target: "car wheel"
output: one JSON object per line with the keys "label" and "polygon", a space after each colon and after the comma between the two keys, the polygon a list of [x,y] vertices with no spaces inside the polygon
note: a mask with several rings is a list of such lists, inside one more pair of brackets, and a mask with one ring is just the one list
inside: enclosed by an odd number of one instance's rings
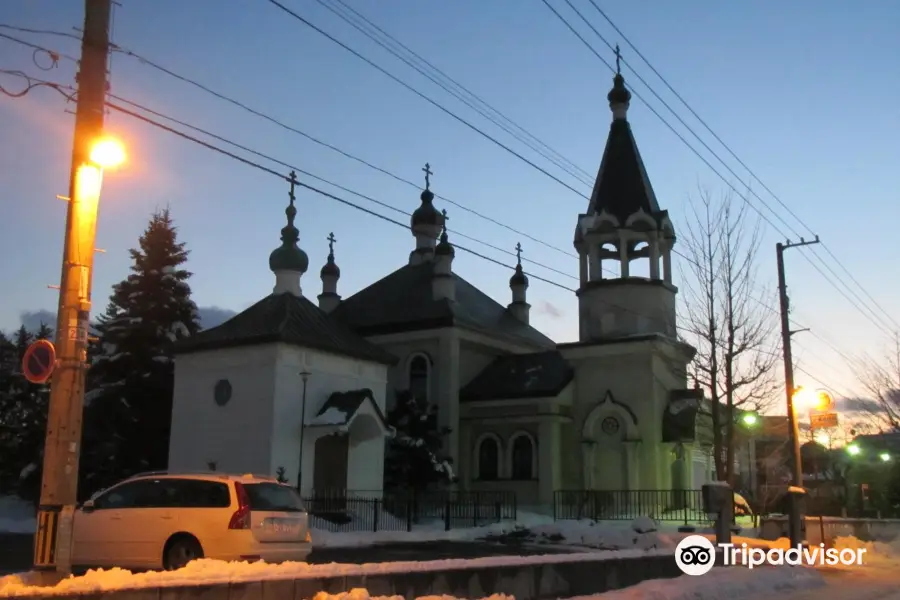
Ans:
{"label": "car wheel", "polygon": [[203,558],[203,551],[199,542],[191,536],[181,536],[172,539],[167,545],[164,554],[163,566],[167,570],[176,570],[185,566],[193,560]]}

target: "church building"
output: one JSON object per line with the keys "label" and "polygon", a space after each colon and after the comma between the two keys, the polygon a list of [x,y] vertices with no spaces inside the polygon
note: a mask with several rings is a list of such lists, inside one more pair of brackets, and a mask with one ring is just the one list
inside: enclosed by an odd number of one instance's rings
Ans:
{"label": "church building", "polygon": [[[177,350],[169,468],[282,474],[306,495],[325,490],[377,493],[382,489],[387,409],[397,391],[405,390],[436,405],[441,422],[452,429],[444,444],[463,490],[516,492],[519,505],[549,505],[555,490],[689,489],[695,485],[695,428],[702,392],[687,387],[686,367],[696,351],[676,337],[676,289],[672,280],[672,250],[677,238],[667,212],[660,208],[627,119],[631,95],[618,72],[608,97],[613,119],[587,212],[575,216],[574,244],[579,257],[579,340],[557,344],[529,324],[528,281],[520,260],[511,273],[509,302],[504,306],[454,272],[454,250],[445,226],[446,214],[436,209],[427,164],[425,188],[409,225],[415,245],[405,265],[345,299],[341,297],[332,235],[315,303],[308,295],[308,255],[299,248],[292,188],[280,245],[268,259],[276,280],[272,293],[228,321],[183,341]],[[638,261],[649,265],[646,277],[629,274]],[[619,267],[614,277],[604,270],[611,262]]]}

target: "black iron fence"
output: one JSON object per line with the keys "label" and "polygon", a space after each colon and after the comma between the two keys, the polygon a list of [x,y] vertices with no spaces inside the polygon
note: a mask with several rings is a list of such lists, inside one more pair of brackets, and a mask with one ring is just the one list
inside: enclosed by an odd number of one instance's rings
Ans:
{"label": "black iron fence", "polygon": [[555,520],[577,520],[581,519],[602,520],[632,520],[641,516],[648,516],[660,521],[681,521],[687,523],[707,520],[708,518],[702,507],[701,490],[632,490],[610,491],[588,490],[561,490],[554,493],[553,515]]}
{"label": "black iron fence", "polygon": [[310,523],[313,528],[332,532],[389,531],[412,531],[415,525],[429,526],[446,530],[481,526],[505,520],[515,520],[517,515],[516,495],[512,492],[476,492],[458,491],[390,492],[340,491],[336,492],[320,492],[304,500],[310,515]]}

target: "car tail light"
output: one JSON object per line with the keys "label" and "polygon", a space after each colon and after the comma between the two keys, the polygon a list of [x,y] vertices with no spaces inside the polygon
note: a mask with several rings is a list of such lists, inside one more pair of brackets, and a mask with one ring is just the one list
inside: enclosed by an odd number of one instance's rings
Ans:
{"label": "car tail light", "polygon": [[239,482],[235,482],[235,488],[238,504],[238,509],[233,513],[228,526],[228,530],[239,530],[250,529],[250,504],[248,496],[243,484]]}

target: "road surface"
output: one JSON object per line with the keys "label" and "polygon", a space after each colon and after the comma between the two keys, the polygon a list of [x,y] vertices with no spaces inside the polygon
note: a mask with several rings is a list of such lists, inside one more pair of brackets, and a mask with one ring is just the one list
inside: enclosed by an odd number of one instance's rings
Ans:
{"label": "road surface", "polygon": [[[518,544],[503,543],[438,541],[434,542],[396,543],[364,547],[342,548],[316,548],[309,556],[309,563],[324,564],[333,562],[355,564],[402,561],[423,561],[456,558],[470,559],[493,556],[514,555],[525,556],[566,552],[565,548]],[[32,566],[32,535],[25,535],[0,533],[0,575],[26,571]]]}

